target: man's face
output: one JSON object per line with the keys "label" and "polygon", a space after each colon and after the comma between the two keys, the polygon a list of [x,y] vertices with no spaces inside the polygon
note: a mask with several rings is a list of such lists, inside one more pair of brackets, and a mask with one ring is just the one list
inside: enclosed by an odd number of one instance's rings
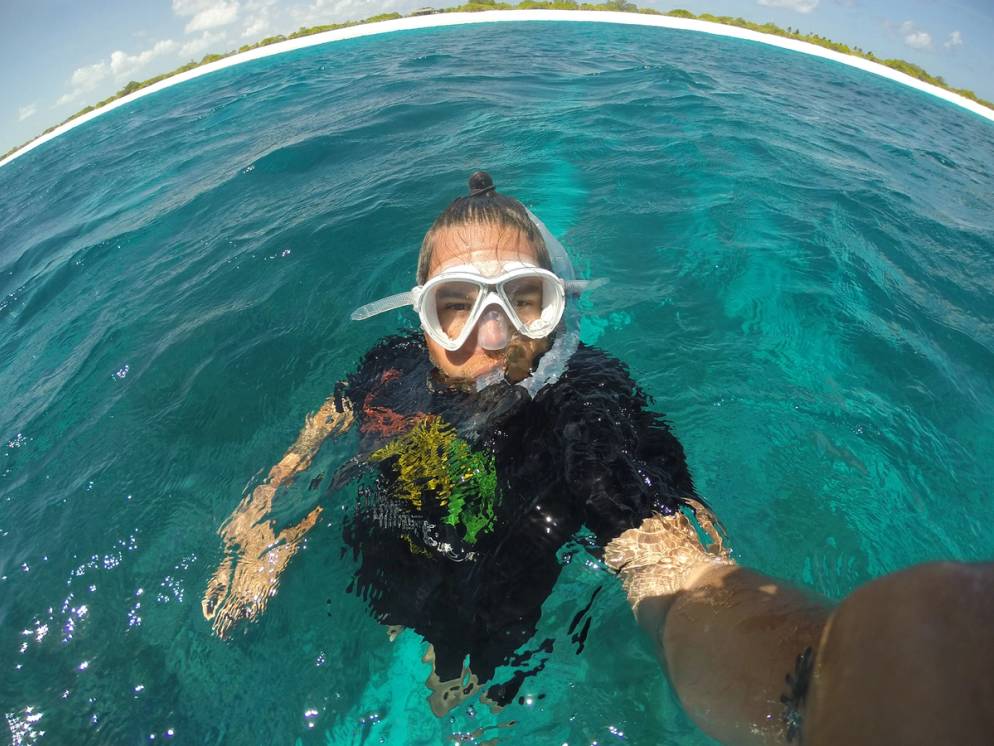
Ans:
{"label": "man's face", "polygon": [[[538,266],[539,262],[536,251],[525,235],[519,231],[490,224],[467,224],[447,227],[438,231],[434,238],[434,249],[429,267],[428,280],[450,267],[461,265],[472,265],[484,276],[496,276],[505,271],[505,263],[520,262]],[[477,328],[474,328],[461,348],[455,351],[448,351],[426,335],[426,340],[432,361],[445,376],[456,381],[472,381],[496,369],[503,369],[509,381],[516,382],[528,377],[537,356],[548,349],[548,339],[535,340],[516,333],[512,335],[506,347],[499,350],[488,350],[481,346]],[[504,314],[503,310],[497,309],[497,313]]]}

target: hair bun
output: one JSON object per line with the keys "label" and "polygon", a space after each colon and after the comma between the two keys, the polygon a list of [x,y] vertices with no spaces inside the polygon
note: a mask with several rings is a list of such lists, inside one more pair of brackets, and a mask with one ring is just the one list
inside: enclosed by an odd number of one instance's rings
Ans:
{"label": "hair bun", "polygon": [[469,196],[473,197],[489,193],[495,191],[495,186],[492,178],[486,171],[477,171],[470,176],[469,181]]}

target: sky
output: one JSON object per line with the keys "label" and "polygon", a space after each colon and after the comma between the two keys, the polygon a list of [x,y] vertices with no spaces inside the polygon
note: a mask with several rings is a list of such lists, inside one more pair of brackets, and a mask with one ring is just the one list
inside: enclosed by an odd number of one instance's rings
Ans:
{"label": "sky", "polygon": [[[131,80],[143,80],[210,53],[227,51],[274,34],[286,34],[302,27],[360,19],[386,12],[406,13],[429,4],[445,8],[462,0],[182,0],[0,0],[0,29],[4,30],[0,53],[0,153],[25,142],[84,107],[113,94]],[[882,58],[897,57],[913,62],[957,87],[967,88],[984,98],[994,101],[994,0],[635,0],[637,5],[665,11],[680,7],[696,13],[737,16],[756,22],[770,21],[868,50]]]}

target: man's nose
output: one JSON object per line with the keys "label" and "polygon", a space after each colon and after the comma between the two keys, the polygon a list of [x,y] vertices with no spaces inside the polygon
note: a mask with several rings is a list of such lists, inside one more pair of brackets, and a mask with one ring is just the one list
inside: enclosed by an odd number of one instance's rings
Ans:
{"label": "man's nose", "polygon": [[477,326],[476,334],[479,347],[489,351],[503,350],[507,345],[511,335],[510,322],[505,313],[497,306],[489,306],[482,314]]}

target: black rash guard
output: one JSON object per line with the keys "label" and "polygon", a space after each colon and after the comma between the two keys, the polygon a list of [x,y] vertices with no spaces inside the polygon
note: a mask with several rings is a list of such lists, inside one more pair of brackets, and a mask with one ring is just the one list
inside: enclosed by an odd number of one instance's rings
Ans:
{"label": "black rash guard", "polygon": [[[351,589],[365,597],[379,622],[413,628],[435,647],[436,671],[442,681],[459,677],[465,660],[481,682],[488,680],[499,665],[521,661],[512,654],[535,632],[541,609],[562,568],[556,553],[585,526],[593,533],[600,548],[653,513],[670,514],[689,498],[697,499],[682,447],[661,415],[649,410],[650,400],[632,380],[625,365],[596,348],[580,345],[559,381],[540,390],[532,401],[522,388],[500,382],[477,393],[457,390],[441,383],[420,335],[386,337],[372,349],[335,395],[350,401],[360,433],[359,454],[339,471],[332,488],[354,478],[361,479],[355,515],[346,524],[345,537],[359,564]],[[505,701],[514,696],[520,680],[491,690],[491,696]]]}

